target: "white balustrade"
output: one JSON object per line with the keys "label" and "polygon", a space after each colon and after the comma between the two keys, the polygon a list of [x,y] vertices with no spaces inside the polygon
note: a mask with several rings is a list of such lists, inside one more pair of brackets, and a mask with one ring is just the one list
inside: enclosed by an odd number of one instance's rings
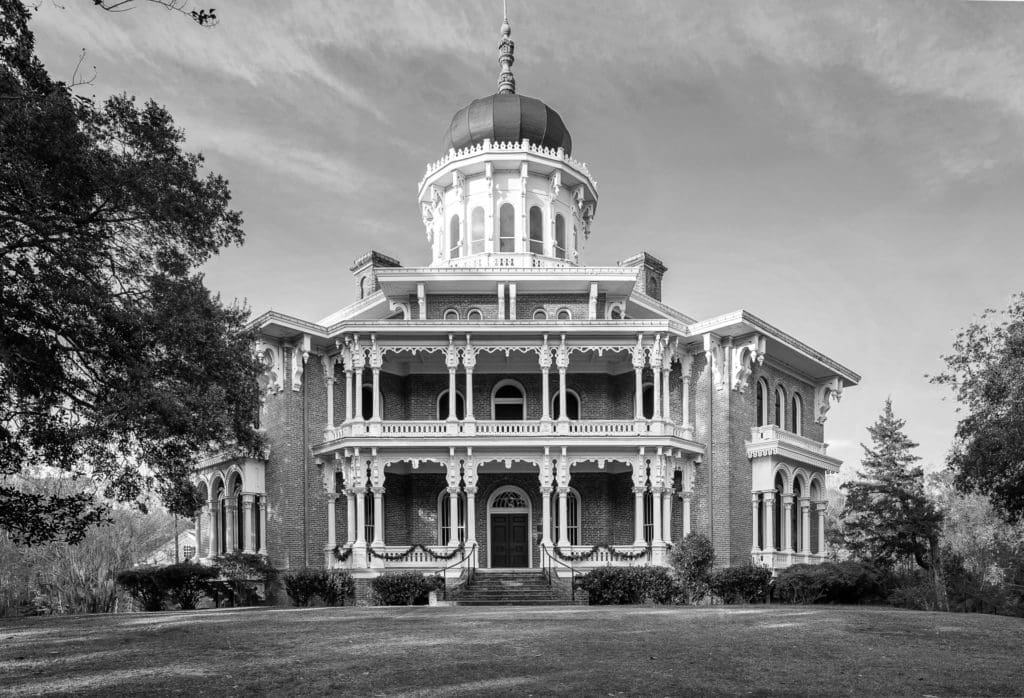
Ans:
{"label": "white balustrade", "polygon": [[773,425],[752,428],[752,443],[768,441],[776,441],[812,452],[821,455],[827,455],[827,444],[794,433]]}
{"label": "white balustrade", "polygon": [[[501,421],[485,420],[448,422],[444,420],[409,420],[372,423],[354,422],[323,429],[324,443],[341,438],[367,436],[398,437],[504,436],[537,435],[551,433],[552,423],[540,420],[520,421]],[[607,436],[647,436],[664,434],[683,439],[692,439],[692,427],[647,420],[573,420],[561,424],[559,433],[584,437]],[[825,445],[817,444],[823,449]]]}

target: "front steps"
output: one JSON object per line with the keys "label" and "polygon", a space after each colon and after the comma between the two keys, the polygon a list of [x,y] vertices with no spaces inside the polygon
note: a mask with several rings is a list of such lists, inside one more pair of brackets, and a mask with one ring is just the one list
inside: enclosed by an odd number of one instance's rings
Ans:
{"label": "front steps", "polygon": [[565,583],[557,582],[549,586],[547,579],[540,571],[533,569],[509,570],[485,570],[477,569],[472,582],[461,589],[454,600],[458,605],[473,606],[499,606],[522,605],[530,606],[553,605],[567,605],[572,603],[569,589]]}

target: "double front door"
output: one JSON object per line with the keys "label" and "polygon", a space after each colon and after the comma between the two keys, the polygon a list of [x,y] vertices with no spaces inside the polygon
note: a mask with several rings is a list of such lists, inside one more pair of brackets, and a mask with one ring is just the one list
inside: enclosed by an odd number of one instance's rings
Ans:
{"label": "double front door", "polygon": [[524,568],[528,566],[529,552],[529,537],[528,514],[503,514],[493,513],[490,518],[491,560],[491,568]]}

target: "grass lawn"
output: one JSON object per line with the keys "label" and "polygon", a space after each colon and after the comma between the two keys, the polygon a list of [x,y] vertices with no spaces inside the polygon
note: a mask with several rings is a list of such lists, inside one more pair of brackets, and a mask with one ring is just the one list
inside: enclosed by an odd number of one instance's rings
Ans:
{"label": "grass lawn", "polygon": [[378,694],[671,694],[692,693],[892,695],[1024,695],[1024,621],[1005,617],[914,612],[875,608],[789,607],[669,608],[633,607],[228,609],[207,611],[0,620],[0,695],[169,693]]}

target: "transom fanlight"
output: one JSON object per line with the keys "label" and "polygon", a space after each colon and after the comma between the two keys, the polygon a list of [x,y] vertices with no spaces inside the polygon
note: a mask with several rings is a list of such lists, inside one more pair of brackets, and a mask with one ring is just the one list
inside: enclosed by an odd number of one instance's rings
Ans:
{"label": "transom fanlight", "polygon": [[528,508],[528,504],[519,492],[510,491],[506,491],[496,497],[492,504],[492,508],[511,509]]}

